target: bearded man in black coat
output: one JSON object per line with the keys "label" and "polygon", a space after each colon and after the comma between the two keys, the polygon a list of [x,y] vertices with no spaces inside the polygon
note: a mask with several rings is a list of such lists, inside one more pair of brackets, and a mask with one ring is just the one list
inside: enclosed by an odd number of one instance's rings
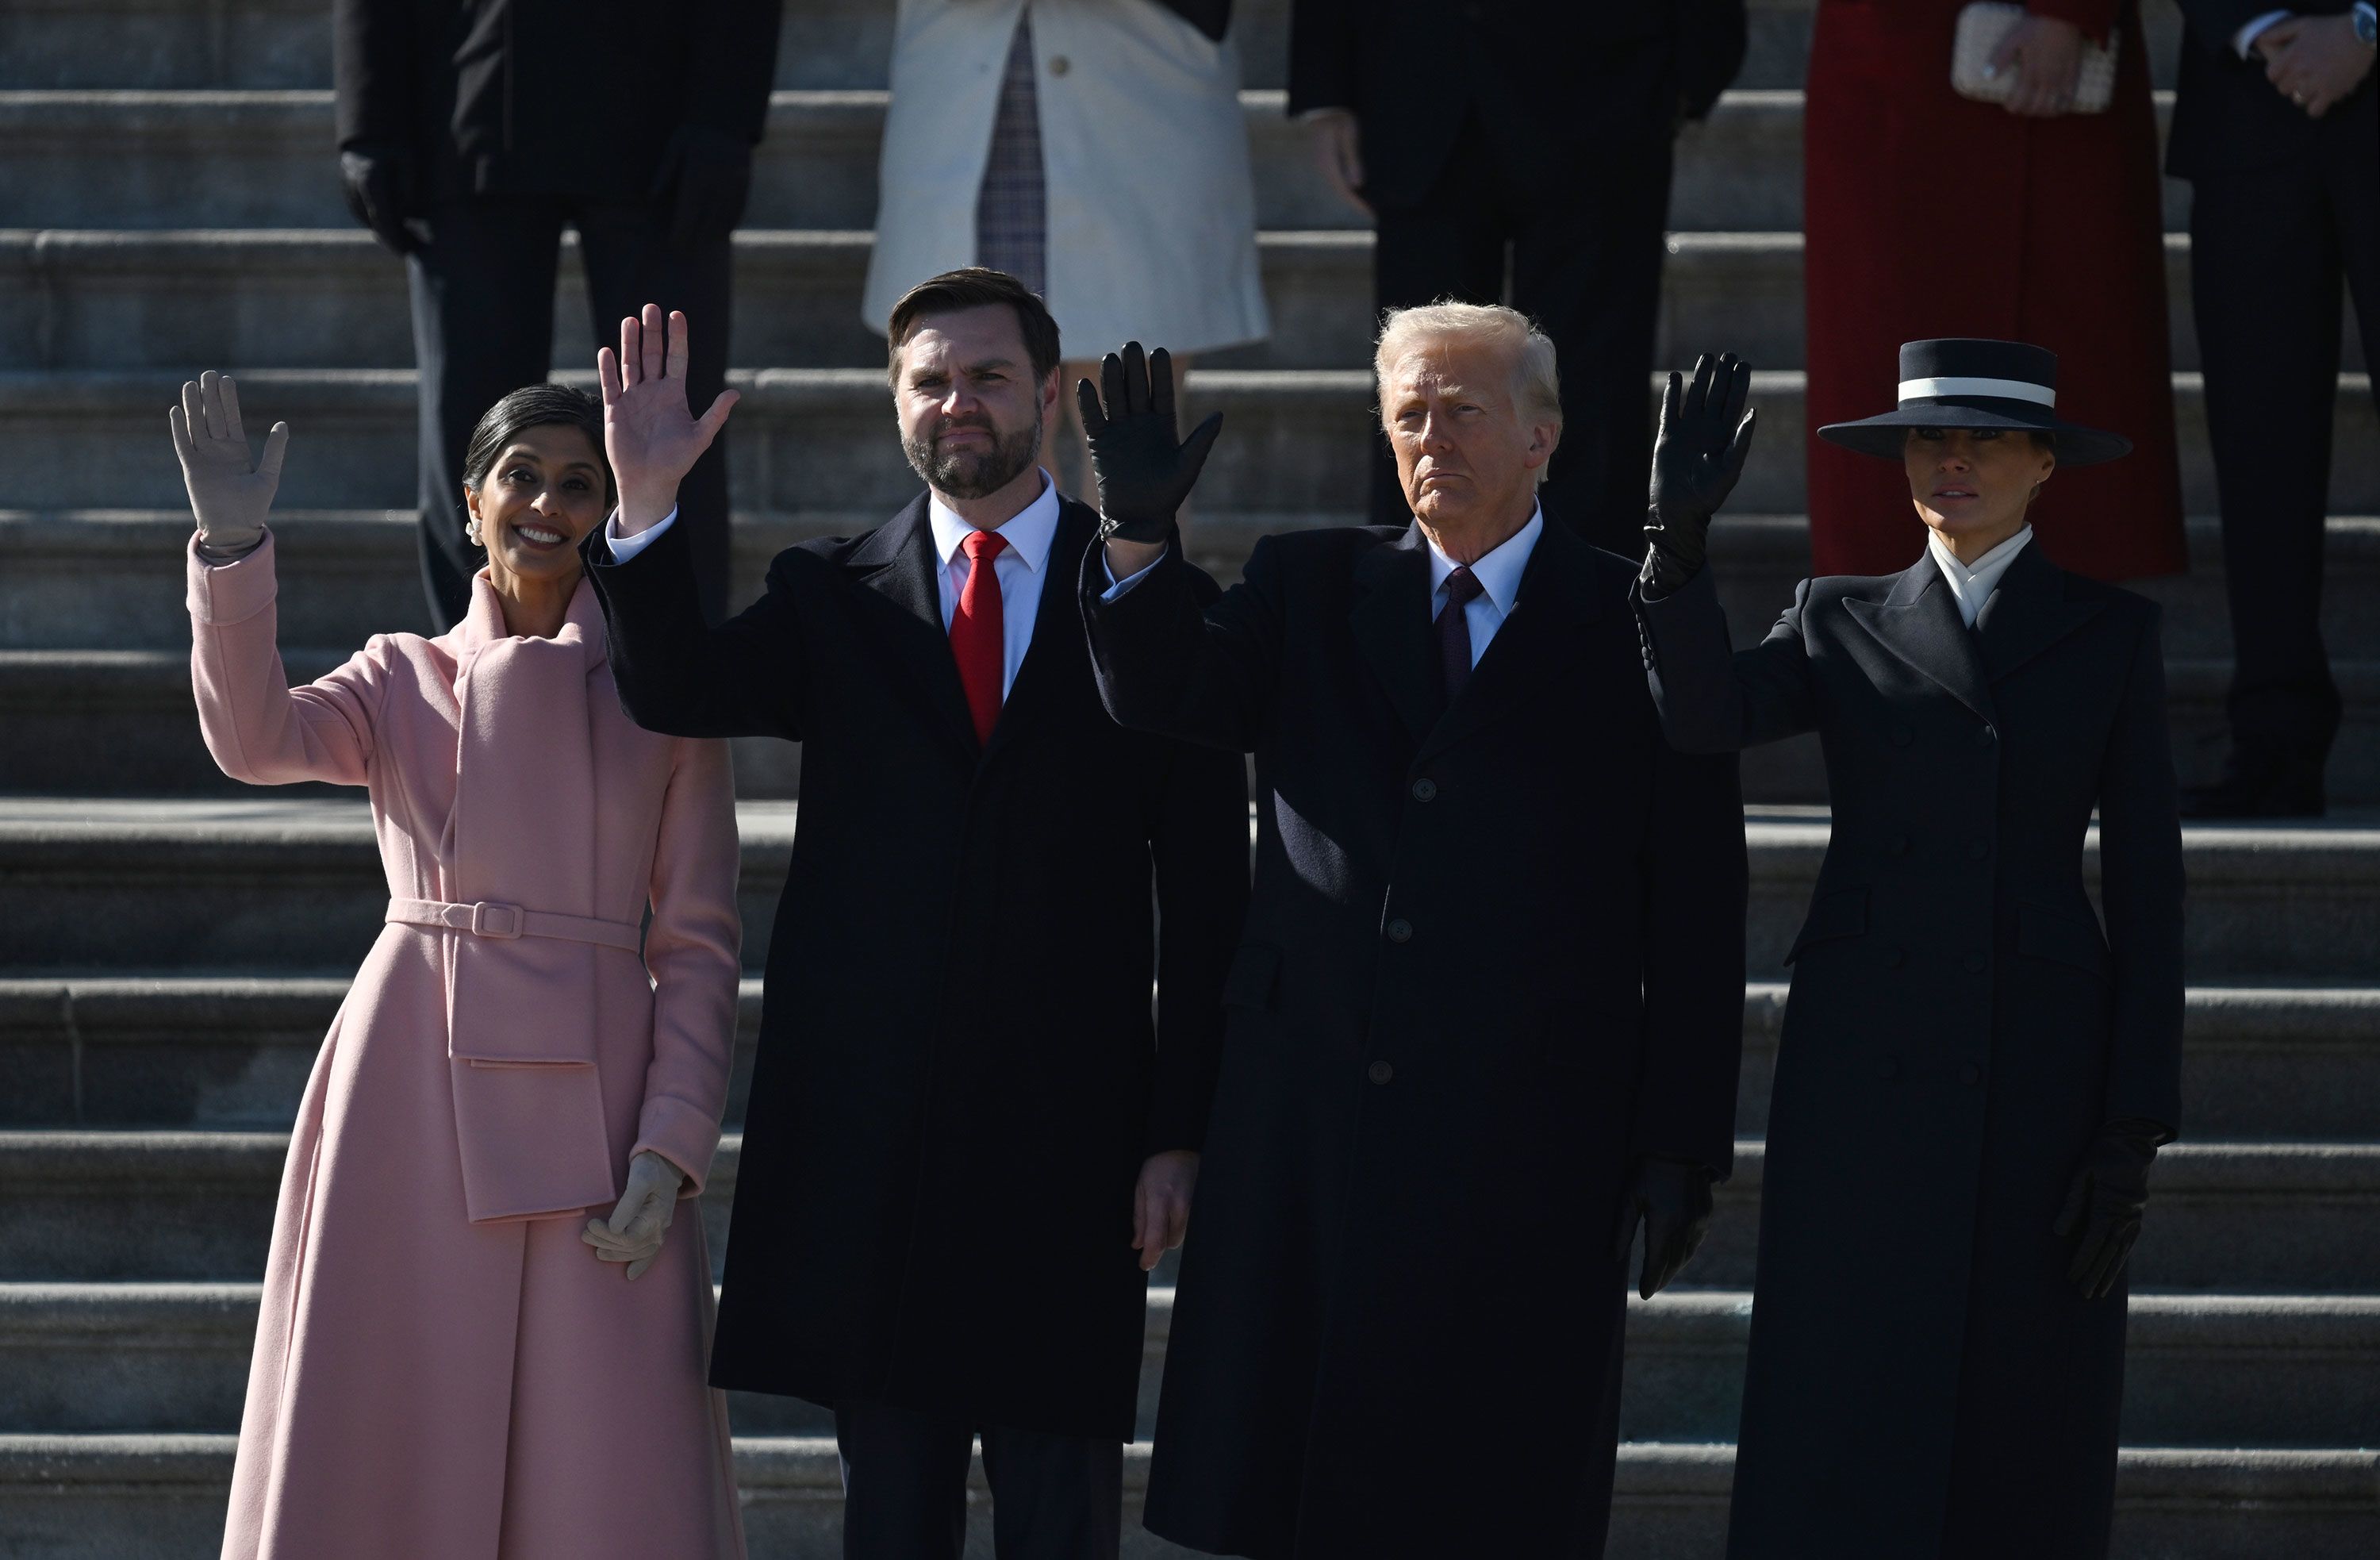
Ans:
{"label": "bearded man in black coat", "polygon": [[1563,427],[1551,342],[1509,308],[1453,304],[1392,315],[1377,353],[1382,406],[1414,516],[1404,527],[1316,530],[1259,542],[1239,583],[1210,606],[1167,533],[1217,425],[1175,446],[1169,367],[1129,347],[1084,407],[1109,542],[1084,561],[1084,606],[1103,698],[1123,725],[1255,755],[1260,793],[1256,893],[1225,991],[1227,1034],[1202,1175],[1199,1234],[1184,1249],[1145,1520],[1152,1532],[1205,1551],[1256,1556],[1599,1556],[1611,1497],[1627,1250],[1641,1219],[1647,1230],[1641,1291],[1658,1290],[1690,1255],[1730,1162],[1742,1021],[1746,855],[1733,759],[1679,757],[1662,742],[1626,601],[1633,566],[1546,521],[1533,491]]}

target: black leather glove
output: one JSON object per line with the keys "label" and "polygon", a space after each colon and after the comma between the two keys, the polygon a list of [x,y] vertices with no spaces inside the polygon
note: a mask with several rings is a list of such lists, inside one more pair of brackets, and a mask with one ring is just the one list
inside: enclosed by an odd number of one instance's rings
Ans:
{"label": "black leather glove", "polygon": [[1751,369],[1730,353],[1714,359],[1706,353],[1697,360],[1692,387],[1683,387],[1680,375],[1671,372],[1665,389],[1652,466],[1646,533],[1648,550],[1641,578],[1650,595],[1665,596],[1688,583],[1704,565],[1708,524],[1742,476],[1756,422],[1756,410],[1746,411]]}
{"label": "black leather glove", "polygon": [[1077,383],[1078,408],[1093,463],[1101,516],[1101,538],[1160,545],[1172,537],[1177,511],[1189,494],[1220,432],[1223,415],[1213,413],[1177,445],[1173,383],[1170,354],[1160,347],[1144,360],[1141,344],[1134,341],[1101,360],[1102,391],[1095,391],[1087,378]]}
{"label": "black leather glove", "polygon": [[2085,1299],[2100,1299],[2113,1287],[2141,1231],[2147,1193],[2147,1176],[2157,1148],[2171,1136],[2157,1123],[2131,1118],[2107,1123],[2085,1152],[2074,1174],[2065,1202],[2054,1225],[2054,1234],[2075,1240],[2074,1252],[2067,1275]]}
{"label": "black leather glove", "polygon": [[1648,1300],[1674,1279],[1703,1240],[1713,1212],[1712,1173],[1700,1163],[1647,1154],[1637,1160],[1623,1196],[1615,1243],[1615,1259],[1624,1263],[1641,1217],[1645,1232],[1645,1247],[1638,1286],[1641,1297]]}
{"label": "black leather glove", "polygon": [[341,152],[340,163],[346,202],[358,223],[372,232],[384,248],[400,256],[420,248],[420,239],[406,224],[414,183],[412,161],[407,153],[386,147],[359,147]]}
{"label": "black leather glove", "polygon": [[652,199],[669,201],[668,244],[676,250],[729,235],[741,220],[748,197],[751,179],[752,147],[741,136],[710,127],[685,124],[674,132],[664,152],[651,189]]}

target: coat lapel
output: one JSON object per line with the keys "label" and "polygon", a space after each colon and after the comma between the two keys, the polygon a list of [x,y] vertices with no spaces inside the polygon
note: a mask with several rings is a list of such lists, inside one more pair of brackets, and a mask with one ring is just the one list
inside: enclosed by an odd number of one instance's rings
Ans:
{"label": "coat lapel", "polygon": [[1052,709],[1060,708],[1060,684],[1068,662],[1081,663],[1087,657],[1076,587],[1086,553],[1098,529],[1097,511],[1062,498],[1060,518],[1044,566],[1031,640],[984,752],[987,762]]}
{"label": "coat lapel", "polygon": [[1975,630],[1987,679],[1998,682],[2088,621],[2103,608],[2102,601],[2068,601],[2063,572],[2046,557],[2036,541],[2022,548],[2010,565],[1978,617]]}
{"label": "coat lapel", "polygon": [[1975,639],[1964,624],[1950,589],[1930,555],[1925,555],[1900,575],[1881,604],[1852,598],[1844,602],[1848,613],[1892,652],[1944,688],[1985,721],[1995,718],[1987,683]]}
{"label": "coat lapel", "polygon": [[1354,571],[1359,596],[1350,614],[1351,629],[1358,648],[1413,737],[1419,741],[1438,724],[1442,698],[1430,635],[1430,594],[1428,555],[1416,523],[1393,542],[1368,550],[1357,563]]}
{"label": "coat lapel", "polygon": [[978,748],[941,615],[939,569],[925,495],[921,494],[896,518],[880,529],[851,555],[846,564],[860,585],[882,597],[906,619],[892,633],[897,656],[937,726],[962,744],[971,758]]}
{"label": "coat lapel", "polygon": [[1564,526],[1547,521],[1526,564],[1512,611],[1475,665],[1471,679],[1426,738],[1420,758],[1424,761],[1542,698],[1544,684],[1536,677],[1559,634],[1573,631],[1602,615],[1603,604],[1585,582],[1586,543]]}

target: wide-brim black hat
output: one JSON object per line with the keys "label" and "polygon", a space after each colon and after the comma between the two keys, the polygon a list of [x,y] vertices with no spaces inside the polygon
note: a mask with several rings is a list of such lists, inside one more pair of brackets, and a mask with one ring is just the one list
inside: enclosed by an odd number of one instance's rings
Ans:
{"label": "wide-brim black hat", "polygon": [[2053,434],[2059,466],[2086,466],[2116,458],[2131,451],[2131,442],[2121,435],[2070,422],[2056,414],[2056,354],[2027,344],[1984,339],[1942,338],[1905,343],[1900,350],[1900,403],[1896,410],[1859,420],[1827,425],[1817,430],[1820,438],[1857,452],[1900,460],[1909,429],[1918,428],[2018,430]]}

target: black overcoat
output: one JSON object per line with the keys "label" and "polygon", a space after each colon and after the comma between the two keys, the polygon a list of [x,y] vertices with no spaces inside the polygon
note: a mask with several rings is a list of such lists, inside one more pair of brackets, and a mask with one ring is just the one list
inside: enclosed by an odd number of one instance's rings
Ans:
{"label": "black overcoat", "polygon": [[336,133],[340,149],[397,147],[410,153],[420,175],[407,215],[420,215],[437,200],[509,195],[638,201],[650,199],[664,151],[679,128],[693,125],[757,146],[765,126],[783,0],[333,0]]}
{"label": "black overcoat", "polygon": [[689,736],[765,735],[803,741],[802,796],[792,860],[774,926],[712,1364],[714,1384],[834,1402],[863,1397],[974,1415],[979,1423],[1130,1440],[1143,1345],[1145,1279],[1130,1244],[1135,1181],[1146,1154],[1201,1146],[1220,1042],[1220,986],[1246,902],[1248,805],[1239,760],[1119,729],[1101,710],[1072,594],[1077,564],[1098,527],[1094,511],[1063,506],[1030,647],[988,746],[979,751],[942,621],[925,497],[865,537],[802,543],[774,559],[762,598],[715,631],[704,630],[678,527],[628,564],[596,567],[621,698],[640,725]]}
{"label": "black overcoat", "polygon": [[[2103,1122],[2131,1116],[2178,1126],[2182,999],[2180,843],[2155,605],[2131,593],[2060,570],[2030,543],[2016,555],[1971,633],[1930,556],[1899,576],[1810,579],[1763,643],[1734,655],[1708,570],[1670,599],[1643,604],[1654,688],[1671,742],[1685,750],[1723,751],[1815,729],[1825,750],[1834,827],[1806,920],[1789,955],[1793,972],[1770,1112],[1753,1322],[1729,1552],[1734,1557],[1970,1555],[2049,1560],[2104,1555],[2112,1507],[2126,1308],[2125,1287],[2086,1302],[2065,1277],[2071,1248],[2052,1231],[2077,1162]],[[2106,935],[2084,891],[2085,835],[2097,807]]]}
{"label": "black overcoat", "polygon": [[1125,725],[1256,754],[1259,796],[1256,886],[1245,941],[1231,966],[1223,1064],[1169,1347],[1146,1520],[1150,1530],[1204,1550],[1257,1556],[1599,1555],[1605,1536],[1614,1448],[1624,1275],[1610,1249],[1623,1176],[1634,1154],[1653,1151],[1729,1167],[1741,1030],[1746,857],[1734,762],[1677,757],[1661,741],[1625,600],[1632,566],[1548,525],[1528,561],[1514,608],[1441,718],[1427,551],[1416,530],[1333,529],[1267,538],[1222,600],[1201,613],[1190,569],[1172,555],[1112,603],[1099,559],[1087,559],[1085,606],[1107,706]]}

